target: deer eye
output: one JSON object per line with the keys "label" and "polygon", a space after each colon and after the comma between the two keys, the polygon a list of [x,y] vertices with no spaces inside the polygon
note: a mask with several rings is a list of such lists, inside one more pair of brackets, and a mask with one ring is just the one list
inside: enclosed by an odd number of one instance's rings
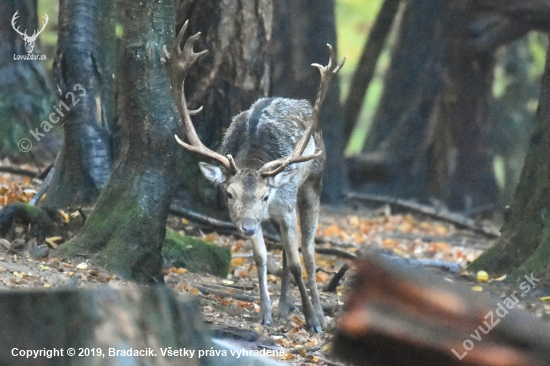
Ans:
{"label": "deer eye", "polygon": [[270,195],[266,195],[263,199],[264,203],[265,202],[268,200],[269,196]]}
{"label": "deer eye", "polygon": [[229,192],[227,192],[227,197],[228,199],[232,199],[233,197],[233,195]]}

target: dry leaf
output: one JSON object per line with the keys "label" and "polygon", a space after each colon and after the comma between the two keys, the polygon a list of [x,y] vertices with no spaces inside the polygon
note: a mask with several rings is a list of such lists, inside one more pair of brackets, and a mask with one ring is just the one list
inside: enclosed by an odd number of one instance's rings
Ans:
{"label": "dry leaf", "polygon": [[243,266],[245,262],[246,258],[241,256],[239,257],[235,257],[231,259],[231,264],[234,268],[235,267]]}
{"label": "dry leaf", "polygon": [[70,221],[69,215],[64,211],[62,210],[58,210],[59,214],[62,216],[63,220],[65,223],[69,223]]}

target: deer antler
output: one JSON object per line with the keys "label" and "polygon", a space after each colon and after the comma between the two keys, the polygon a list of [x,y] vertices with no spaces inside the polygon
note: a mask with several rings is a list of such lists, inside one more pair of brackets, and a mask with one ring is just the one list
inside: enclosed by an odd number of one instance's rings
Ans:
{"label": "deer antler", "polygon": [[45,17],[45,21],[43,23],[42,29],[39,31],[35,30],[33,33],[33,35],[28,38],[35,40],[42,32],[45,28],[47,24],[49,19],[47,14],[45,14],[44,19]]}
{"label": "deer antler", "polygon": [[309,142],[312,132],[317,128],[319,114],[321,107],[326,97],[329,87],[334,76],[341,68],[344,64],[346,59],[345,56],[340,63],[336,64],[336,57],[333,49],[331,45],[327,44],[330,55],[328,66],[324,66],[315,63],[311,65],[318,68],[321,75],[321,79],[315,102],[311,116],[307,127],[292,153],[284,158],[271,161],[262,166],[259,171],[264,177],[277,175],[289,165],[314,159],[320,155],[322,151],[309,155],[301,156]]}
{"label": "deer antler", "polygon": [[183,122],[186,136],[189,141],[189,144],[183,141],[176,135],[175,136],[177,142],[186,149],[216,160],[222,164],[228,172],[233,174],[238,171],[235,163],[231,155],[224,156],[206,147],[200,140],[192,123],[191,116],[200,112],[202,107],[196,110],[188,110],[184,92],[184,85],[185,79],[189,71],[199,58],[208,51],[204,50],[197,53],[193,51],[193,46],[200,36],[200,32],[189,37],[185,43],[182,50],[181,45],[184,34],[188,25],[188,21],[186,21],[173,43],[172,48],[169,54],[165,46],[163,47],[164,59],[162,60],[165,64],[171,85],[172,94]]}
{"label": "deer antler", "polygon": [[18,11],[16,11],[12,18],[11,24],[13,29],[24,38],[28,38],[28,34],[27,36],[26,31],[24,32],[19,31],[19,26],[17,26],[17,28],[15,23],[17,18],[19,18]]}

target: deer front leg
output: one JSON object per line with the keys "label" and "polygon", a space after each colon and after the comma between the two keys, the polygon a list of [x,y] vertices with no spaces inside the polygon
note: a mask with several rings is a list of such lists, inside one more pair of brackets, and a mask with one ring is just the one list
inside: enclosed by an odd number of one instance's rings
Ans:
{"label": "deer front leg", "polygon": [[251,238],[253,246],[253,254],[258,273],[260,296],[260,322],[265,325],[269,325],[272,320],[272,312],[271,303],[268,291],[267,282],[267,252],[261,228],[258,228],[256,234]]}
{"label": "deer front leg", "polygon": [[308,279],[308,285],[310,292],[314,309],[321,326],[324,326],[324,314],[320,302],[317,288],[316,277],[316,269],[314,243],[315,235],[318,223],[319,211],[319,194],[315,190],[313,185],[304,185],[299,193],[299,209],[302,240],[302,253],[304,258],[304,262]]}
{"label": "deer front leg", "polygon": [[292,211],[287,214],[280,224],[281,237],[285,253],[289,271],[292,273],[300,292],[302,303],[302,308],[306,321],[306,327],[317,332],[322,332],[322,327],[315,313],[304,283],[302,276],[302,271],[298,247],[298,232],[295,208]]}
{"label": "deer front leg", "polygon": [[291,303],[292,299],[289,295],[290,272],[286,255],[286,252],[283,248],[282,254],[282,258],[283,264],[281,280],[281,294],[279,300],[279,310],[278,315],[280,319],[284,319],[288,317],[290,311],[293,306]]}

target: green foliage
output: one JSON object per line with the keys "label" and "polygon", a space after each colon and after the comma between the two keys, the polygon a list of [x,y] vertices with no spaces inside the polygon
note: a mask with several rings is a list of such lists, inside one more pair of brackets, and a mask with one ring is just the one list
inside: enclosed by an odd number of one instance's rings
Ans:
{"label": "green foliage", "polygon": [[[383,0],[364,1],[360,0],[336,0],[336,18],[338,42],[338,50],[341,57],[347,56],[346,64],[340,73],[342,101],[346,98],[349,88],[350,82],[373,24],[383,3]],[[355,129],[351,137],[346,150],[346,155],[353,155],[360,152],[364,144],[372,116],[378,104],[382,91],[384,70],[388,67],[390,59],[389,49],[387,45],[378,62],[377,70],[372,80],[366,95],[362,111]]]}
{"label": "green foliage", "polygon": [[206,272],[224,278],[228,276],[231,257],[230,250],[192,237],[180,235],[172,230],[167,229],[162,252],[164,258],[175,266],[183,267],[193,272]]}

